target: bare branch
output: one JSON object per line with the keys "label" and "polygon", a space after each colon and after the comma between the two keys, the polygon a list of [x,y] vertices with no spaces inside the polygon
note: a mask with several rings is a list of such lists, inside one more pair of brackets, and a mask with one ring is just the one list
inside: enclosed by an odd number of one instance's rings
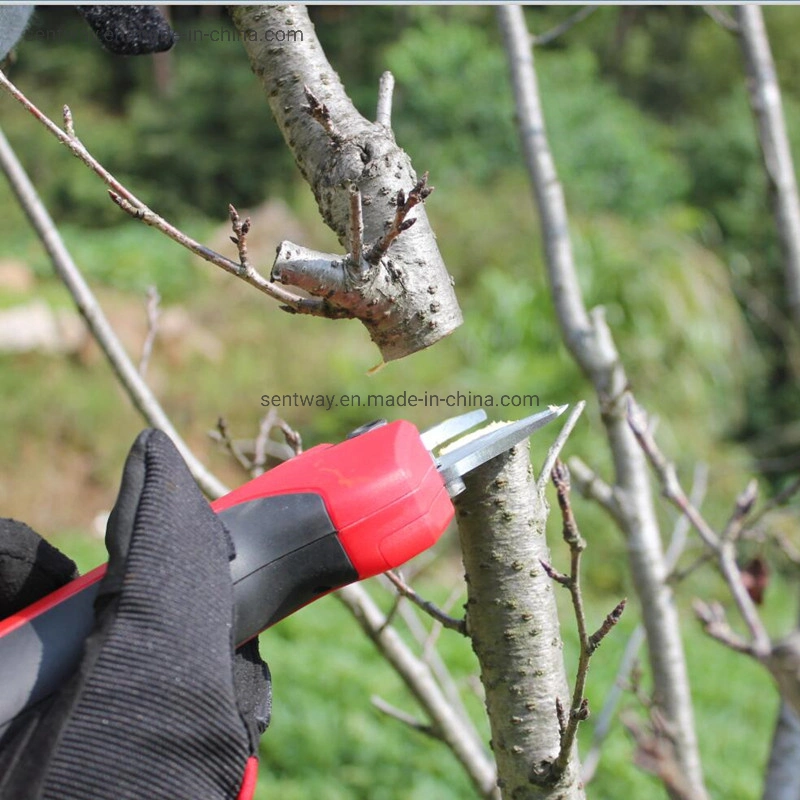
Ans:
{"label": "bare branch", "polygon": [[702,10],[712,19],[724,29],[732,33],[740,33],[740,25],[722,8],[711,5],[703,5]]}
{"label": "bare branch", "polygon": [[578,489],[583,497],[595,501],[616,521],[620,522],[622,518],[621,511],[613,488],[583,462],[578,456],[569,459],[569,469]]}
{"label": "bare branch", "polygon": [[721,534],[721,539],[735,542],[739,537],[756,500],[758,493],[758,482],[754,479],[752,479],[736,499],[734,510],[731,515]]}
{"label": "bare branch", "polygon": [[585,408],[587,402],[583,401],[579,401],[572,409],[559,434],[549,449],[546,457],[541,469],[537,482],[537,486],[541,491],[549,480],[555,464],[561,452]]}
{"label": "bare branch", "polygon": [[543,796],[557,784],[559,796],[575,800],[585,796],[579,782],[579,761],[574,745],[560,773],[554,766],[562,747],[557,725],[555,699],[569,696],[563,660],[555,594],[551,582],[540,562],[551,561],[544,532],[548,510],[544,495],[537,491],[530,466],[528,442],[524,442],[465,475],[466,491],[454,498],[467,586],[467,627],[479,662],[498,773],[505,797]]}
{"label": "bare branch", "polygon": [[150,285],[147,290],[147,298],[146,307],[148,326],[147,334],[143,345],[138,367],[139,374],[144,378],[148,367],[158,329],[159,310],[160,296],[155,285]]}
{"label": "bare branch", "polygon": [[535,35],[531,35],[531,45],[535,47],[549,44],[598,10],[599,6],[593,5],[587,5],[575,12],[563,22],[543,34]]}
{"label": "bare branch", "polygon": [[231,438],[229,432],[226,419],[221,415],[217,422],[217,427],[216,431],[212,432],[214,438],[225,446],[226,449],[248,475],[252,475],[253,463],[242,453],[240,449]]}
{"label": "bare branch", "polygon": [[770,192],[778,237],[783,256],[787,303],[796,330],[800,331],[800,197],[775,66],[761,8],[754,4],[743,4],[735,9],[740,34],[739,40],[744,58],[750,104],[757,123],[759,140],[766,174],[770,185]]}
{"label": "bare branch", "polygon": [[[680,485],[674,465],[666,459],[648,430],[644,413],[631,398],[629,405],[628,421],[642,449],[661,482],[664,496],[682,512],[700,535],[704,543],[715,555],[718,567],[730,590],[739,611],[751,635],[753,652],[760,657],[765,657],[770,651],[770,639],[756,608],[744,585],[735,557],[735,543],[733,539],[718,536],[705,519],[691,503]],[[741,497],[742,511],[749,511],[755,498],[752,488],[748,487]],[[734,533],[740,524],[741,511],[735,511],[730,526]]]}
{"label": "bare branch", "polygon": [[580,651],[577,671],[570,709],[565,725],[560,725],[561,731],[559,755],[552,765],[553,774],[559,777],[565,770],[570,760],[579,723],[588,717],[588,702],[584,694],[590,659],[602,640],[618,622],[624,609],[626,601],[622,600],[606,618],[600,628],[592,636],[588,634],[580,580],[580,568],[581,556],[586,544],[579,532],[569,499],[570,489],[569,471],[562,462],[557,460],[551,475],[555,487],[563,521],[562,536],[569,548],[571,559],[569,576],[555,575],[546,567],[548,574],[569,590],[577,623]]}
{"label": "bare branch", "polygon": [[397,572],[390,570],[385,573],[399,594],[407,598],[444,627],[457,632],[463,635],[467,635],[466,623],[464,619],[457,619],[449,615],[433,603],[421,597],[415,590],[408,586]]}
{"label": "bare branch", "polygon": [[109,187],[109,196],[124,211],[134,218],[159,230],[175,242],[207,261],[220,267],[230,274],[236,276],[299,313],[324,315],[325,310],[320,300],[313,298],[303,298],[273,284],[252,268],[248,269],[197,242],[159,216],[127,189],[91,155],[75,134],[69,107],[64,107],[65,120],[68,120],[68,132],[63,131],[32,103],[4,74],[0,71],[0,87],[13,97]]}
{"label": "bare branch", "polygon": [[[638,653],[645,641],[645,630],[641,623],[636,626],[625,647],[614,683],[607,691],[603,706],[594,725],[591,745],[583,759],[583,769],[582,776],[585,784],[591,781],[599,764],[603,744],[611,728],[612,721],[626,684],[633,670],[638,664]],[[672,579],[676,582],[682,578],[675,573],[675,567],[684,549],[690,525],[684,514],[677,517],[666,552],[666,562]],[[707,487],[708,470],[705,466],[698,464],[695,469],[690,498],[695,507],[700,508],[703,502]]]}
{"label": "bare branch", "polygon": [[[142,378],[119,340],[88,285],[70,255],[57,229],[4,135],[0,131],[0,163],[22,208],[48,253],[56,273],[67,288],[94,337],[99,344],[126,393],[149,424],[163,431],[172,439],[195,479],[206,494],[213,498],[226,494],[227,488],[201,464],[174,427],[158,401]],[[0,72],[0,82],[6,81]]]}
{"label": "bare branch", "polygon": [[385,71],[381,76],[379,83],[378,97],[376,115],[376,122],[388,128],[391,128],[391,119],[393,92],[395,81],[393,75],[390,71]]}
{"label": "bare branch", "polygon": [[718,603],[706,603],[695,599],[693,606],[697,618],[702,622],[705,632],[710,636],[734,651],[758,658],[758,655],[753,646],[732,630],[727,621],[723,607]]}
{"label": "bare branch", "polygon": [[760,508],[753,513],[750,518],[747,527],[751,529],[761,522],[764,517],[777,508],[786,505],[800,490],[800,477],[791,482]]}
{"label": "bare branch", "polygon": [[378,696],[374,695],[371,699],[372,704],[381,712],[399,721],[414,730],[441,741],[442,739],[441,735],[429,724],[424,723],[411,715],[393,706]]}
{"label": "bare branch", "polygon": [[432,725],[440,732],[442,738],[462,765],[480,795],[491,800],[500,800],[500,792],[496,785],[496,774],[494,766],[484,750],[477,732],[451,706],[436,683],[428,666],[414,655],[391,626],[386,625],[386,618],[360,584],[353,584],[340,590],[334,595],[348,607],[364,631],[400,676],[432,721]]}
{"label": "bare branch", "polygon": [[632,576],[641,605],[649,643],[648,651],[659,701],[676,728],[676,756],[682,771],[698,799],[706,797],[692,707],[687,668],[674,598],[664,581],[666,573],[660,535],[645,461],[625,420],[625,397],[629,389],[628,379],[601,309],[587,312],[578,276],[569,232],[570,226],[563,192],[550,149],[534,65],[534,58],[522,6],[500,5],[497,12],[508,58],[522,150],[536,201],[551,293],[565,345],[595,388],[615,467],[615,493],[619,502],[618,522],[626,537]]}

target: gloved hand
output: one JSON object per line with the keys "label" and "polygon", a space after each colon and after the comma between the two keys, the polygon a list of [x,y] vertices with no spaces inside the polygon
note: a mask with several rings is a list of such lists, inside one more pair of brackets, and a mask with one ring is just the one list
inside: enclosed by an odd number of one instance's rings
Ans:
{"label": "gloved hand", "polygon": [[[161,431],[147,430],[138,437],[126,462],[120,493],[108,523],[106,539],[110,562],[95,605],[95,627],[87,641],[80,668],[58,693],[42,702],[10,729],[0,742],[0,799],[11,800],[246,800],[254,790],[258,741],[269,722],[271,695],[269,672],[258,653],[256,640],[234,652],[232,636],[234,608],[229,563],[234,551],[228,533],[205,500],[171,441]],[[0,618],[16,611],[76,576],[75,565],[20,522],[0,520]]]}

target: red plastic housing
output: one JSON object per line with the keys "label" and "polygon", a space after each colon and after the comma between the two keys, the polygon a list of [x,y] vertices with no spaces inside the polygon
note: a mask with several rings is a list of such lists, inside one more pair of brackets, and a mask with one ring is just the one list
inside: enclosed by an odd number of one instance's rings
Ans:
{"label": "red plastic housing", "polygon": [[437,541],[454,516],[454,509],[448,493],[431,455],[423,445],[414,424],[401,420],[371,430],[335,445],[319,445],[269,471],[213,503],[212,508],[218,512],[237,504],[272,495],[287,493],[312,492],[321,496],[347,555],[362,579],[399,566],[428,548]]}

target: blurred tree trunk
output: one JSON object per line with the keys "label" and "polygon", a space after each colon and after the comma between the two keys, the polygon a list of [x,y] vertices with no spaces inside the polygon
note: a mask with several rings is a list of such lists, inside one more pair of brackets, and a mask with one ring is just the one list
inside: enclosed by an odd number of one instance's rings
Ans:
{"label": "blurred tree trunk", "polygon": [[800,800],[800,716],[783,700],[780,707],[771,745],[770,753],[765,775],[762,800]]}
{"label": "blurred tree trunk", "polygon": [[778,235],[784,260],[785,283],[789,312],[796,328],[800,332],[800,199],[776,72],[761,8],[756,5],[741,5],[736,8],[740,42],[744,58],[750,104],[757,122],[759,142],[770,191]]}
{"label": "blurred tree trunk", "polygon": [[608,508],[626,536],[630,565],[636,592],[640,600],[654,682],[654,698],[673,731],[674,757],[684,786],[674,796],[706,798],[692,708],[687,668],[680,634],[679,621],[672,593],[666,583],[667,569],[654,508],[646,461],[627,422],[628,380],[601,309],[587,312],[579,285],[569,234],[569,225],[564,198],[546,136],[545,123],[539,97],[530,36],[521,6],[502,6],[498,8],[499,21],[508,55],[522,147],[540,216],[545,255],[551,291],[565,343],[579,365],[595,387],[615,468],[615,482]]}

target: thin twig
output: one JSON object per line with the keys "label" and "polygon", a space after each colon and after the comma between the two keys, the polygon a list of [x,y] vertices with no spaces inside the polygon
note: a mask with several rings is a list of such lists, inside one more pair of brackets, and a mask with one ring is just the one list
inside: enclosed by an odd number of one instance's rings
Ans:
{"label": "thin twig", "polygon": [[89,152],[75,134],[71,113],[68,107],[64,106],[64,118],[67,131],[62,130],[29,100],[4,74],[0,71],[0,87],[14,98],[109,187],[109,196],[123,210],[134,218],[159,230],[171,239],[200,257],[239,278],[298,312],[312,314],[323,312],[323,303],[319,299],[301,297],[268,280],[253,268],[245,268],[241,265],[204,246],[173,226],[153,211],[124,186],[101,164]]}
{"label": "thin twig", "polygon": [[770,512],[779,507],[786,505],[800,490],[800,477],[791,482],[761,507],[753,512],[748,522],[747,528],[752,529]]}
{"label": "thin twig", "polygon": [[[698,510],[693,506],[680,485],[675,467],[660,450],[648,429],[644,413],[631,397],[629,401],[628,422],[638,442],[661,483],[664,496],[685,514],[708,548],[715,554],[718,567],[729,588],[739,611],[750,633],[753,653],[764,658],[770,651],[770,639],[756,608],[744,585],[736,560],[734,540],[718,536]],[[738,518],[735,525],[739,524]]]}
{"label": "thin twig", "polygon": [[706,633],[732,650],[758,658],[758,654],[753,645],[734,632],[728,624],[724,610],[719,603],[707,603],[697,600],[693,604],[693,608],[697,617],[702,623]]}
{"label": "thin twig", "polygon": [[599,6],[593,5],[587,5],[575,12],[563,22],[542,34],[530,36],[532,46],[543,46],[549,44],[563,34],[598,10]]}
{"label": "thin twig", "polygon": [[394,628],[385,625],[385,616],[360,584],[352,584],[339,590],[335,596],[348,607],[365,632],[401,677],[423,707],[435,726],[441,731],[442,737],[464,768],[481,796],[490,800],[500,800],[500,792],[496,785],[497,776],[494,765],[485,752],[479,736],[472,725],[468,724],[461,715],[456,713],[441,691],[428,666],[413,654]]}
{"label": "thin twig", "polygon": [[542,491],[549,481],[554,466],[561,452],[585,408],[586,402],[582,400],[574,406],[557,437],[549,449],[541,469],[539,477],[537,481],[537,487]]}
{"label": "thin twig", "polygon": [[756,480],[752,479],[737,498],[731,515],[720,536],[721,540],[735,542],[739,537],[756,500],[758,493],[758,485]]}
{"label": "thin twig", "polygon": [[226,419],[220,415],[217,422],[217,428],[215,432],[217,440],[221,442],[246,473],[251,474],[254,466],[253,462],[245,456],[234,442],[230,436]]}
{"label": "thin twig", "polygon": [[[630,636],[621,659],[616,678],[606,694],[603,706],[595,722],[591,745],[582,760],[582,778],[585,785],[591,781],[599,764],[603,745],[611,729],[611,724],[626,684],[632,672],[638,663],[638,654],[646,639],[644,626],[639,623]],[[675,571],[676,565],[685,547],[690,525],[685,515],[681,514],[676,519],[665,556],[665,563],[671,579],[676,582],[682,578]],[[708,468],[703,464],[699,464],[695,467],[690,497],[693,505],[699,509],[702,505],[707,488]]]}
{"label": "thin twig", "polygon": [[303,85],[304,92],[308,105],[302,107],[302,110],[309,114],[326,132],[329,136],[334,144],[339,145],[345,140],[334,124],[329,109],[325,104],[318,100],[311,89],[308,85]]}
{"label": "thin twig", "polygon": [[155,285],[148,286],[146,297],[146,307],[148,327],[147,334],[143,345],[138,367],[139,374],[144,378],[148,367],[158,329],[160,295]]}
{"label": "thin twig", "polygon": [[391,129],[391,118],[393,93],[395,81],[393,75],[390,71],[385,71],[381,76],[379,82],[378,97],[376,113],[376,122],[381,125]]}
{"label": "thin twig", "polygon": [[56,273],[68,289],[92,334],[99,344],[126,393],[149,424],[164,431],[173,441],[199,485],[208,496],[215,498],[227,493],[228,488],[206,469],[184,441],[139,373],[119,340],[91,290],[67,249],[57,229],[7,140],[0,130],[0,163],[22,208],[48,253]]}
{"label": "thin twig", "polygon": [[282,431],[286,442],[295,456],[300,454],[303,448],[301,435],[278,415],[273,407],[261,420],[259,427],[259,431],[254,442],[254,452],[251,473],[255,478],[266,471],[268,445],[270,444],[269,436],[272,430],[277,427]]}
{"label": "thin twig", "polygon": [[[562,535],[570,550],[570,571],[568,576],[560,576],[555,579],[569,590],[577,623],[580,648],[579,660],[570,710],[562,731],[559,754],[552,766],[554,777],[563,774],[570,760],[579,723],[589,716],[588,702],[584,694],[590,659],[603,639],[618,622],[624,610],[626,601],[622,600],[606,618],[599,629],[594,634],[588,635],[580,581],[580,568],[581,556],[586,544],[581,536],[571,507],[569,471],[563,463],[557,460],[552,471],[552,480],[556,490],[563,521]],[[554,577],[549,569],[547,573]]]}
{"label": "thin twig", "polygon": [[[442,632],[446,626],[439,620],[434,620],[429,633],[423,644],[422,653],[424,660],[429,663],[432,656],[436,651],[436,644]],[[441,608],[442,612],[449,615],[449,611],[463,593],[462,586],[455,586],[447,599]],[[466,628],[466,619],[464,621]]]}
{"label": "thin twig", "polygon": [[384,573],[401,595],[407,598],[444,627],[457,632],[463,635],[467,635],[466,620],[452,617],[433,603],[421,597],[415,590],[408,586],[397,572],[391,570]]}
{"label": "thin twig", "polygon": [[440,741],[442,740],[441,734],[430,724],[422,722],[415,717],[393,706],[376,695],[372,695],[371,700],[372,704],[380,711],[390,717],[399,721],[410,728]]}

